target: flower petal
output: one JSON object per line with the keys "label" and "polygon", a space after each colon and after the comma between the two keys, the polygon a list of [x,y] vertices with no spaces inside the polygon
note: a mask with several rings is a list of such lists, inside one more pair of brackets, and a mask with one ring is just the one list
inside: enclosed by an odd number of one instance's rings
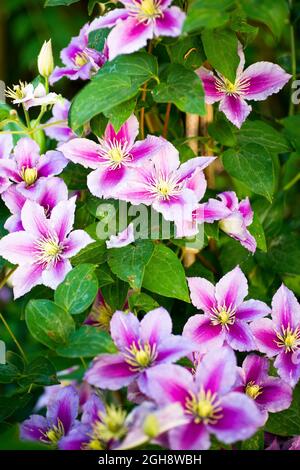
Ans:
{"label": "flower petal", "polygon": [[273,365],[277,368],[279,376],[292,387],[296,385],[300,378],[300,362],[293,362],[293,353],[289,352],[282,351],[277,357]]}
{"label": "flower petal", "polygon": [[32,264],[30,265],[25,265],[19,266],[12,276],[12,280],[14,295],[14,300],[22,296],[28,292],[34,287],[38,285],[42,284],[42,266],[39,264]]}
{"label": "flower petal", "polygon": [[271,310],[264,302],[256,300],[250,300],[243,302],[237,309],[236,313],[236,317],[240,320],[251,321],[265,316],[271,313]]}
{"label": "flower petal", "polygon": [[46,418],[42,416],[38,415],[32,415],[20,425],[20,439],[25,440],[37,441],[46,440],[45,434],[48,430],[48,424]]}
{"label": "flower petal", "polygon": [[53,425],[57,425],[57,423],[61,422],[64,428],[65,434],[67,434],[73,425],[78,414],[79,406],[79,396],[77,390],[72,386],[65,386],[56,395],[54,400],[49,403],[47,411],[47,418]]}
{"label": "flower petal", "polygon": [[35,202],[27,200],[24,205],[21,212],[21,217],[23,226],[25,231],[29,234],[36,238],[46,237],[51,230],[50,224],[46,217],[45,213],[44,208]]}
{"label": "flower petal", "polygon": [[85,380],[90,384],[103,389],[118,390],[123,387],[127,386],[138,377],[138,373],[133,371],[131,367],[125,362],[122,354],[104,354],[95,359],[90,369],[85,373]]}
{"label": "flower petal", "polygon": [[177,171],[178,179],[179,183],[180,182],[187,178],[191,177],[197,168],[198,169],[203,170],[213,162],[216,158],[217,157],[194,157],[189,160],[181,165]]}
{"label": "flower petal", "polygon": [[43,270],[42,275],[43,284],[55,290],[60,283],[65,279],[66,275],[70,272],[72,268],[71,263],[67,260],[63,259],[58,261],[53,265]]}
{"label": "flower petal", "polygon": [[236,193],[233,191],[226,191],[219,194],[218,193],[218,197],[226,206],[226,207],[232,211],[236,210],[239,206],[239,202]]}
{"label": "flower petal", "polygon": [[236,350],[241,351],[249,351],[255,349],[255,343],[253,335],[249,325],[245,322],[236,319],[233,325],[229,325],[229,330],[227,334],[227,340],[231,347]]}
{"label": "flower petal", "polygon": [[8,135],[2,134],[4,135],[0,135],[0,159],[7,159],[10,155],[11,152],[13,148],[13,143],[12,134],[6,134]]}
{"label": "flower petal", "polygon": [[71,232],[69,236],[66,238],[65,243],[64,249],[62,255],[63,258],[70,258],[76,255],[81,250],[91,243],[95,242],[94,241],[84,230],[76,230]]}
{"label": "flower petal", "polygon": [[192,420],[188,424],[177,427],[171,430],[169,433],[170,448],[173,450],[181,450],[185,451],[198,450],[205,450],[209,449],[210,445],[210,441],[209,434],[206,427],[203,423],[196,423]]}
{"label": "flower petal", "polygon": [[292,390],[290,386],[279,378],[271,377],[267,378],[263,385],[262,392],[256,399],[256,403],[264,409],[270,412],[279,412],[286,409],[291,405],[292,399]]}
{"label": "flower petal", "polygon": [[133,223],[130,223],[124,230],[120,232],[115,236],[116,235],[111,235],[111,236],[107,242],[106,240],[106,245],[108,249],[114,248],[118,248],[126,246],[134,242],[135,238],[134,237],[134,227]]}
{"label": "flower petal", "polygon": [[236,127],[240,128],[247,117],[251,113],[252,107],[246,103],[244,99],[240,97],[236,97],[232,95],[227,95],[221,100],[219,108],[225,115],[229,121],[233,123]]}
{"label": "flower petal", "polygon": [[18,142],[14,150],[14,156],[17,163],[19,170],[23,167],[28,168],[26,167],[32,168],[36,167],[36,165],[40,157],[39,151],[40,153],[39,145],[32,139],[28,137],[22,137]]}
{"label": "flower petal", "polygon": [[216,285],[215,290],[215,295],[219,306],[225,306],[231,309],[237,307],[241,304],[248,293],[248,283],[246,278],[244,274],[238,266],[231,271],[224,275]]}
{"label": "flower petal", "polygon": [[134,164],[138,163],[143,164],[144,159],[148,159],[156,154],[161,148],[166,143],[162,137],[158,137],[149,135],[144,140],[136,142],[130,151],[131,155],[132,155]]}
{"label": "flower petal", "polygon": [[91,22],[89,27],[88,32],[89,33],[96,30],[104,28],[111,28],[116,25],[117,21],[126,19],[128,16],[128,12],[126,9],[122,8],[117,8],[102,16],[96,18]]}
{"label": "flower petal", "polygon": [[240,201],[240,202],[238,205],[238,209],[239,211],[242,215],[246,226],[251,225],[253,221],[253,211],[250,204],[249,198],[248,197],[244,199]]}
{"label": "flower petal", "polygon": [[87,424],[91,425],[95,422],[100,420],[99,412],[100,413],[104,413],[105,411],[105,406],[101,399],[94,392],[85,403],[82,408],[83,410],[81,421],[83,424]]}
{"label": "flower petal", "polygon": [[83,450],[83,445],[88,443],[91,439],[90,435],[92,431],[91,426],[84,424],[78,424],[71,429],[67,436],[64,436],[59,442],[57,447],[61,450]]}
{"label": "flower petal", "polygon": [[278,328],[282,327],[286,328],[289,326],[294,329],[299,325],[300,321],[300,306],[293,292],[289,289],[283,284],[282,284],[275,294],[272,300],[272,317]]}
{"label": "flower petal", "polygon": [[248,87],[245,91],[245,98],[251,100],[255,100],[259,101],[264,100],[269,96],[280,91],[283,87],[290,79],[292,75],[286,73],[279,65],[268,62],[258,62],[247,67],[241,76],[241,80],[246,79],[249,83]]}
{"label": "flower petal", "polygon": [[245,384],[250,382],[254,382],[257,384],[261,384],[267,377],[269,366],[269,360],[256,354],[249,354],[243,362],[242,366],[245,376]]}
{"label": "flower petal", "polygon": [[164,11],[163,12],[162,16],[155,19],[154,28],[155,35],[158,37],[161,36],[175,37],[180,36],[182,29],[183,24],[186,17],[186,15],[179,7],[173,6]]}
{"label": "flower petal", "polygon": [[27,265],[32,263],[35,249],[35,242],[34,237],[24,231],[20,231],[4,236],[0,241],[0,256],[12,263],[12,264]]}
{"label": "flower petal", "polygon": [[62,200],[66,201],[68,198],[68,189],[66,185],[62,179],[57,177],[51,177],[47,178],[43,178],[39,179],[39,193],[37,201],[41,206],[43,206],[49,216],[49,211],[51,212],[54,207]]}
{"label": "flower petal", "polygon": [[171,173],[176,171],[180,164],[179,153],[177,149],[169,142],[165,140],[165,144],[160,148],[159,152],[155,154],[152,160],[158,175],[160,175],[164,178],[167,178]]}
{"label": "flower petal", "polygon": [[170,336],[172,331],[172,321],[170,316],[168,312],[162,307],[160,307],[148,312],[141,321],[140,325],[140,329],[141,339],[145,342],[149,342],[150,345],[159,345],[160,342]]}
{"label": "flower petal", "polygon": [[128,54],[137,51],[146,45],[148,39],[153,39],[153,27],[151,22],[147,24],[143,22],[139,22],[135,17],[129,17],[123,21],[118,22],[109,34],[107,38],[107,44],[109,52],[109,60],[113,59],[117,56],[123,54]]}
{"label": "flower petal", "polygon": [[139,124],[138,120],[134,114],[132,114],[121,127],[119,131],[116,133],[111,123],[108,123],[107,128],[106,126],[104,137],[105,141],[110,142],[118,141],[122,144],[127,144],[128,148],[132,147],[137,136],[139,131]]}
{"label": "flower petal", "polygon": [[110,324],[110,329],[112,338],[117,347],[121,350],[126,351],[134,343],[138,346],[140,325],[138,320],[136,316],[131,312],[127,313],[120,311],[116,311],[113,315]]}
{"label": "flower petal", "polygon": [[70,199],[66,201],[60,201],[52,210],[50,218],[51,224],[60,241],[63,241],[72,229],[74,222],[76,204],[75,206],[76,199],[76,195]]}
{"label": "flower petal", "polygon": [[204,278],[196,277],[187,278],[188,285],[190,290],[190,294],[191,300],[194,306],[201,310],[205,312],[210,312],[212,308],[214,308],[216,303],[215,296],[215,286],[210,282]]}
{"label": "flower petal", "polygon": [[128,175],[128,171],[125,166],[121,166],[120,168],[112,169],[109,167],[105,167],[103,166],[92,172],[88,175],[87,182],[88,187],[90,191],[94,196],[107,198],[113,198],[118,196],[118,185],[124,182],[125,177]]}
{"label": "flower petal", "polygon": [[159,346],[158,350],[158,354],[156,359],[156,363],[168,363],[175,362],[181,358],[188,356],[188,354],[192,353],[195,348],[193,344],[190,339],[175,335],[170,335],[169,337],[163,340]]}
{"label": "flower petal", "polygon": [[204,67],[201,67],[195,71],[201,80],[202,82],[205,93],[205,102],[208,104],[212,104],[216,102],[221,100],[224,96],[224,93],[218,90],[217,86],[216,78],[213,73],[214,72],[210,71]]}
{"label": "flower petal", "polygon": [[229,216],[231,213],[230,209],[226,207],[226,205],[221,201],[216,200],[211,198],[208,202],[204,204],[204,209],[203,213],[204,221],[208,223],[212,223],[219,220],[223,219]]}
{"label": "flower petal", "polygon": [[205,315],[200,314],[190,317],[184,327],[183,332],[183,336],[192,340],[194,344],[197,344],[197,351],[204,353],[208,351],[212,348],[220,348],[223,344],[225,339],[225,335],[222,329],[221,325],[213,325],[210,318]]}
{"label": "flower petal", "polygon": [[278,340],[274,328],[274,323],[270,319],[266,318],[262,318],[254,321],[250,325],[250,327],[254,336],[257,348],[260,352],[267,354],[268,357],[272,357],[280,352],[280,347],[276,343]]}
{"label": "flower petal", "polygon": [[43,176],[45,177],[57,175],[61,173],[68,163],[68,161],[61,152],[57,151],[49,151],[45,153],[47,154],[41,156],[39,161],[37,165],[38,173],[39,176]]}
{"label": "flower petal", "polygon": [[86,168],[90,168],[94,169],[98,168],[99,164],[102,160],[99,155],[99,151],[100,145],[88,139],[82,138],[75,138],[68,142],[63,144],[59,146],[59,151],[63,153],[66,158],[70,160],[74,163],[80,164]]}

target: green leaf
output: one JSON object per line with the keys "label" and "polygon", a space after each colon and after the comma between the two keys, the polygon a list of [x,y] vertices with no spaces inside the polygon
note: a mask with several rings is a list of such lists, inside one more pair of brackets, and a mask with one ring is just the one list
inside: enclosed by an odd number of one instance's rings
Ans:
{"label": "green leaf", "polygon": [[84,168],[80,165],[69,162],[62,174],[62,177],[66,184],[69,190],[77,190],[86,189],[87,176],[90,172],[90,170]]}
{"label": "green leaf", "polygon": [[30,300],[26,307],[25,314],[25,318],[27,326],[32,336],[38,341],[51,349],[55,349],[58,345],[67,343],[68,337],[75,329],[74,321],[70,314],[50,300]]}
{"label": "green leaf", "polygon": [[265,252],[267,251],[267,247],[265,235],[263,227],[257,214],[254,211],[253,221],[251,225],[248,228],[250,232],[254,237],[256,239],[257,245],[258,248]]}
{"label": "green leaf", "polygon": [[72,264],[75,266],[86,263],[95,263],[100,264],[106,262],[106,251],[107,253],[105,242],[104,240],[99,240],[90,244],[79,252],[79,253],[72,258]]}
{"label": "green leaf", "polygon": [[80,329],[72,333],[71,334],[66,345],[58,347],[56,351],[59,355],[70,358],[85,357],[93,357],[99,354],[106,353],[114,353],[116,349],[110,336],[107,332],[98,330],[98,329],[92,326],[85,325],[80,327]]}
{"label": "green leaf", "polygon": [[235,4],[234,0],[214,0],[213,2],[210,0],[195,0],[189,7],[187,17],[184,26],[183,31],[188,33],[200,30],[202,28],[214,28],[222,26],[226,24],[230,17],[229,10]]}
{"label": "green leaf", "polygon": [[288,274],[295,275],[299,274],[300,270],[300,239],[298,234],[292,233],[287,234],[283,234],[279,237],[271,241],[269,248],[268,254],[272,268],[276,272],[284,274]]}
{"label": "green leaf", "polygon": [[124,281],[128,282],[131,287],[135,289],[141,289],[145,268],[149,261],[154,251],[154,243],[150,240],[138,240],[136,243],[123,247],[108,250],[108,263],[113,273]]}
{"label": "green leaf", "polygon": [[98,280],[95,274],[95,270],[96,266],[91,264],[80,264],[67,274],[66,278],[57,288],[54,295],[54,299],[56,304],[62,307],[72,315],[75,315],[83,312],[93,303],[98,291]]}
{"label": "green leaf", "polygon": [[16,381],[20,373],[18,368],[12,364],[7,363],[9,364],[0,364],[0,382],[1,384],[5,384],[12,383]]}
{"label": "green leaf", "polygon": [[0,396],[0,422],[4,421],[4,420],[10,416],[18,410],[24,408],[28,403],[31,397],[30,394],[26,393],[25,395],[19,396],[9,397]]}
{"label": "green leaf", "polygon": [[220,114],[218,114],[216,120],[209,124],[208,129],[209,134],[217,141],[221,144],[230,147],[234,147],[237,143],[237,138],[233,130],[233,126],[229,122],[228,120],[223,118]]}
{"label": "green leaf", "polygon": [[128,300],[129,306],[130,311],[134,312],[137,314],[142,311],[147,313],[147,312],[156,308],[160,305],[150,296],[148,294],[136,292],[130,295]]}
{"label": "green leaf", "polygon": [[220,29],[210,30],[206,29],[202,34],[202,40],[207,59],[212,66],[220,73],[233,83],[235,82],[237,69],[240,60],[238,54],[238,40],[236,34],[232,31],[228,29]]}
{"label": "green leaf", "polygon": [[291,405],[288,409],[281,412],[275,413],[270,413],[269,418],[264,429],[268,432],[281,436],[285,436],[300,435],[300,386],[298,385],[294,390],[293,397],[293,401]]}
{"label": "green leaf", "polygon": [[171,102],[175,104],[181,111],[201,115],[205,115],[206,112],[205,107],[203,86],[200,79],[195,72],[179,64],[169,64],[164,70],[160,78],[160,82],[153,90],[153,97],[156,102],[163,103]]}
{"label": "green leaf", "polygon": [[48,7],[63,6],[68,6],[72,4],[76,3],[80,0],[45,0],[45,2],[44,7]]}
{"label": "green leaf", "polygon": [[90,34],[89,32],[89,40],[88,47],[96,50],[100,52],[102,52],[104,48],[107,37],[111,29],[107,28],[102,28],[104,29],[99,29],[91,32]]}
{"label": "green leaf", "polygon": [[181,37],[176,40],[176,42],[167,45],[167,50],[170,57],[171,62],[180,64],[186,66],[184,67],[195,69],[200,67],[205,60],[205,57],[201,40],[199,36],[189,36],[187,37]]}
{"label": "green leaf", "polygon": [[18,383],[22,386],[26,386],[32,384],[47,386],[54,385],[59,383],[56,376],[56,370],[54,366],[50,360],[44,357],[38,357],[28,365],[26,367],[20,378],[18,379]]}
{"label": "green leaf", "polygon": [[273,160],[269,151],[261,145],[254,143],[250,143],[243,146],[238,150],[228,149],[223,155],[223,163],[227,172],[233,177],[244,183],[249,189],[258,194],[265,196],[270,201],[272,200],[272,196],[274,189],[274,175]]}
{"label": "green leaf", "polygon": [[142,85],[151,78],[157,77],[157,62],[155,57],[144,52],[139,52],[132,54],[119,56],[113,60],[107,62],[99,71],[89,84],[88,84],[75,96],[70,110],[69,117],[71,127],[75,130],[95,116],[100,113],[108,113],[112,108],[133,98],[137,95]]}
{"label": "green leaf", "polygon": [[256,144],[260,144],[268,150],[277,154],[291,151],[291,148],[287,140],[284,135],[265,122],[256,120],[258,121],[246,121],[240,131],[236,130],[236,136],[239,144],[242,145],[255,142]]}
{"label": "green leaf", "polygon": [[268,27],[275,37],[280,37],[283,29],[286,24],[288,16],[288,3],[284,0],[262,0],[241,0],[240,3],[245,14],[252,20],[260,22],[264,24]]}
{"label": "green leaf", "polygon": [[246,440],[241,443],[241,450],[263,450],[264,448],[264,430],[260,430],[256,433],[250,438]]}
{"label": "green leaf", "polygon": [[136,104],[136,100],[137,99],[133,98],[114,107],[110,109],[105,114],[114,128],[116,132],[118,132],[127,119],[133,114]]}
{"label": "green leaf", "polygon": [[168,297],[176,298],[186,302],[190,302],[188,289],[187,286],[184,269],[180,261],[174,252],[169,248],[162,244],[157,244],[151,259],[146,267],[144,276],[143,285],[144,288],[152,292]]}
{"label": "green leaf", "polygon": [[109,284],[102,287],[102,293],[106,303],[110,306],[112,311],[118,310],[119,309],[123,310],[125,302],[127,297],[129,285],[123,281],[117,278],[113,284]]}
{"label": "green leaf", "polygon": [[300,151],[300,136],[299,132],[300,124],[300,114],[295,114],[297,115],[287,117],[282,120],[282,123],[284,127],[284,132],[287,137],[298,152]]}

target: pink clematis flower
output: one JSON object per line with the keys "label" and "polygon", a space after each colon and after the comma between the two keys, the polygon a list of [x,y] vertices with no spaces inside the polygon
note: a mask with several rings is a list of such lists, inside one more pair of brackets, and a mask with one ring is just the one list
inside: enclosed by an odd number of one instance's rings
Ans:
{"label": "pink clematis flower", "polygon": [[263,302],[256,300],[244,300],[248,293],[248,286],[247,279],[241,270],[238,266],[223,276],[215,286],[210,282],[204,278],[196,277],[188,278],[188,282],[191,294],[191,298],[192,302],[198,309],[203,310],[204,314],[197,314],[189,318],[183,330],[183,336],[191,339],[198,346],[197,351],[202,353],[206,352],[212,348],[219,348],[225,343],[229,344],[233,349],[240,351],[249,351],[255,349],[255,341],[248,322],[256,318],[260,318],[270,313],[270,308]]}
{"label": "pink clematis flower", "polygon": [[273,94],[279,92],[290,79],[291,75],[287,73],[278,65],[268,62],[258,62],[249,66],[244,71],[245,58],[241,44],[239,44],[238,52],[240,57],[240,62],[237,71],[234,84],[216,70],[216,75],[204,67],[200,67],[196,72],[202,81],[204,87],[206,103],[211,104],[216,102],[220,102],[219,108],[236,127],[240,128],[243,123],[252,110],[251,106],[247,104],[247,100],[261,101]]}
{"label": "pink clematis flower", "polygon": [[[57,177],[47,177],[49,178],[44,178],[40,185],[39,190],[34,200],[36,202],[44,208],[46,217],[50,216],[52,210],[60,201],[68,199],[68,189],[63,180]],[[10,232],[24,230],[21,219],[21,211],[27,199],[24,195],[19,192],[16,185],[12,185],[2,194],[2,199],[12,214],[6,221],[3,227]]]}
{"label": "pink clematis flower", "polygon": [[239,202],[235,192],[229,191],[218,195],[219,200],[211,199],[204,205],[202,217],[203,216],[206,223],[211,223],[217,220],[221,229],[227,234],[241,243],[241,245],[253,253],[256,251],[256,240],[250,233],[247,228],[253,221],[253,213],[248,197]]}
{"label": "pink clematis flower", "polygon": [[128,54],[138,50],[146,45],[148,39],[152,39],[153,37],[166,36],[176,37],[180,35],[185,17],[185,13],[175,6],[170,7],[172,0],[121,0],[126,8],[112,10],[102,17],[96,19],[91,23],[89,32],[103,28],[113,28],[107,38],[107,44],[109,52],[109,61],[121,54]]}
{"label": "pink clematis flower", "polygon": [[19,265],[12,277],[15,299],[30,291],[36,285],[43,284],[54,289],[63,281],[66,275],[72,268],[69,259],[94,240],[83,230],[72,231],[74,219],[76,196],[69,200],[59,202],[53,210],[49,219],[46,218],[44,208],[35,202],[27,200],[21,212],[21,219],[24,230],[8,234],[0,240],[0,255],[13,264]]}
{"label": "pink clematis flower", "polygon": [[127,186],[120,189],[118,197],[136,205],[140,204],[151,205],[157,212],[161,212],[166,220],[173,221],[180,227],[183,220],[188,219],[196,208],[199,200],[203,192],[204,183],[202,170],[210,164],[216,157],[196,157],[180,165],[179,154],[175,147],[171,143],[166,142],[153,157],[151,161],[146,162],[143,167],[136,169],[129,178]]}
{"label": "pink clematis flower", "polygon": [[85,167],[95,169],[88,176],[87,185],[92,194],[98,197],[103,197],[107,198],[111,197],[119,198],[118,191],[122,182],[127,181],[128,176],[134,167],[144,164],[144,161],[157,152],[166,141],[161,138],[153,136],[148,136],[145,140],[134,142],[138,133],[139,125],[136,117],[133,114],[124,124],[118,132],[115,132],[113,126],[109,123],[106,128],[104,137],[97,143],[87,139],[79,138],[74,139],[60,146],[59,149],[68,159]]}
{"label": "pink clematis flower", "polygon": [[134,234],[134,228],[133,223],[130,223],[125,229],[116,235],[111,235],[111,236],[107,242],[106,240],[106,245],[108,249],[114,248],[118,248],[126,246],[130,244],[135,241]]}
{"label": "pink clematis flower", "polygon": [[[50,138],[56,140],[60,143],[66,142],[77,136],[68,125],[68,116],[71,103],[66,99],[61,99],[52,107],[52,117],[45,124],[50,125],[44,129],[45,134]],[[61,122],[58,124],[54,123]]]}
{"label": "pink clematis flower", "polygon": [[0,159],[0,173],[14,183],[16,183],[18,191],[26,197],[32,198],[38,195],[40,186],[46,177],[60,174],[68,163],[61,152],[55,151],[49,151],[44,155],[40,156],[40,152],[38,144],[33,140],[27,137],[24,137],[19,140],[14,150],[12,158],[8,159]]}
{"label": "pink clematis flower", "polygon": [[55,92],[47,93],[44,84],[40,83],[35,87],[31,83],[29,84],[20,82],[20,84],[13,86],[13,89],[7,89],[6,96],[13,100],[13,104],[22,104],[26,110],[36,106],[43,106],[55,104],[59,97]]}
{"label": "pink clematis flower", "polygon": [[[6,134],[0,135],[0,163],[2,159],[9,159],[10,157],[11,152],[13,148],[13,141],[11,133],[6,135],[4,135]],[[0,194],[2,194],[11,184],[11,183],[5,173],[0,169]]]}
{"label": "pink clematis flower", "polygon": [[269,357],[276,357],[274,364],[281,378],[294,387],[300,378],[300,361],[299,357],[300,349],[300,306],[294,294],[283,283],[274,296],[272,302],[272,319],[266,318],[253,321],[250,326],[254,336],[258,350],[264,353]]}

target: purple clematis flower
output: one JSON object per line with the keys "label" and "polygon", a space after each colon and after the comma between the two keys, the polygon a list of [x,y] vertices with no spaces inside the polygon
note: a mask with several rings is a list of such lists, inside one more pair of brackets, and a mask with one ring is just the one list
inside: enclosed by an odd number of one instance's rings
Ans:
{"label": "purple clematis flower", "polygon": [[[13,141],[11,133],[6,135],[4,135],[6,134],[0,135],[0,163],[2,159],[9,159],[10,157],[11,152],[13,148]],[[3,176],[1,169],[0,170],[0,194],[2,194],[11,184],[11,183],[5,174],[5,172]]]}
{"label": "purple clematis flower", "polygon": [[39,415],[32,415],[20,425],[20,435],[21,439],[28,440],[37,441],[55,446],[58,445],[63,436],[67,435],[75,424],[78,413],[79,401],[78,393],[73,386],[68,386],[62,388],[57,394],[54,401],[49,404],[46,417]]}
{"label": "purple clematis flower", "polygon": [[203,211],[201,211],[200,218],[204,217],[205,222],[211,223],[217,220],[221,229],[227,234],[241,243],[241,245],[253,253],[256,251],[256,241],[247,228],[253,221],[253,212],[248,197],[239,202],[235,192],[229,191],[217,195],[220,200],[210,199],[204,206]]}
{"label": "purple clematis flower", "polygon": [[111,335],[119,351],[117,354],[102,354],[95,359],[90,369],[85,375],[86,382],[103,389],[117,390],[122,387],[127,386],[135,381],[140,385],[145,380],[145,371],[162,363],[170,363],[178,360],[191,352],[192,348],[191,342],[180,336],[171,335],[172,327],[172,323],[169,313],[163,308],[158,308],[147,313],[140,323],[137,317],[132,313],[126,313],[119,311],[115,312],[110,323]]}
{"label": "purple clematis flower", "polygon": [[15,232],[7,235],[0,240],[0,255],[12,263],[19,265],[12,277],[15,298],[22,296],[37,285],[42,284],[54,289],[63,281],[66,275],[72,268],[69,259],[94,240],[83,230],[71,231],[74,223],[75,204],[76,196],[69,200],[59,202],[52,211],[49,219],[46,218],[44,208],[35,202],[27,200],[21,211],[21,219],[24,231]]}
{"label": "purple clematis flower", "polygon": [[44,182],[46,177],[56,175],[62,172],[68,162],[60,151],[49,151],[44,155],[40,156],[38,144],[33,140],[25,136],[19,140],[14,150],[13,157],[9,159],[0,159],[0,173],[6,177],[12,182],[17,184],[17,190],[27,198],[33,198],[37,197],[40,189],[41,181]]}
{"label": "purple clematis flower", "polygon": [[256,404],[261,411],[266,422],[268,416],[268,412],[279,412],[286,409],[290,406],[292,399],[292,390],[290,386],[279,378],[268,376],[269,360],[254,354],[249,354],[243,362],[242,366],[239,370],[240,375],[236,385],[235,390],[246,394],[255,401]]}
{"label": "purple clematis flower", "polygon": [[29,84],[20,82],[20,84],[13,86],[13,89],[7,88],[6,96],[12,99],[14,104],[22,104],[27,111],[30,107],[51,105],[55,104],[59,97],[55,92],[47,93],[45,86],[41,82],[35,87],[31,83]]}
{"label": "purple clematis flower", "polygon": [[207,353],[193,374],[183,367],[176,365],[161,365],[147,372],[147,380],[143,391],[161,407],[173,403],[179,403],[183,409],[186,416],[189,420],[187,424],[175,428],[168,432],[170,448],[176,450],[204,450],[210,447],[210,434],[214,434],[219,441],[229,444],[249,438],[263,423],[262,415],[253,401],[246,395],[233,390],[237,374],[236,361],[234,353],[230,348],[223,348]]}
{"label": "purple clematis flower", "polygon": [[100,52],[94,49],[88,47],[89,37],[88,39],[89,29],[89,25],[87,24],[82,27],[78,36],[73,38],[68,46],[62,50],[60,56],[65,67],[56,67],[52,73],[49,80],[50,84],[52,85],[63,77],[67,77],[72,80],[80,79],[85,80],[90,79],[92,75],[96,73],[103,65],[107,59],[107,48],[105,47],[103,52]]}
{"label": "purple clematis flower", "polygon": [[[36,202],[44,208],[46,217],[49,217],[53,208],[61,201],[66,201],[68,198],[68,188],[62,179],[57,177],[50,177],[41,179],[38,193],[34,199],[35,203]],[[3,227],[10,232],[14,232],[24,230],[21,219],[21,211],[27,199],[23,194],[19,192],[16,185],[12,185],[2,194],[2,199],[12,214],[6,221]]]}
{"label": "purple clematis flower", "polygon": [[179,154],[175,147],[167,141],[152,158],[152,160],[145,163],[142,168],[136,169],[128,180],[127,185],[120,189],[118,197],[136,205],[141,204],[152,205],[155,210],[162,213],[165,219],[175,221],[179,228],[182,221],[189,218],[196,207],[202,192],[202,170],[210,164],[216,157],[196,157],[180,165]]}
{"label": "purple clematis flower", "polygon": [[92,394],[88,400],[83,406],[83,412],[81,422],[74,426],[68,435],[62,438],[59,444],[60,450],[102,450],[112,448],[120,438],[124,436],[126,432],[126,428],[125,424],[126,414],[124,411],[113,406],[107,408],[102,401],[96,394]]}
{"label": "purple clematis flower", "polygon": [[276,357],[274,364],[281,378],[292,386],[295,386],[300,377],[300,362],[299,358],[300,348],[300,306],[294,294],[283,283],[274,296],[272,302],[272,320],[268,318],[253,321],[250,326],[254,336],[258,350],[264,353],[269,357]]}
{"label": "purple clematis flower", "polygon": [[204,314],[198,314],[191,317],[187,322],[183,331],[183,336],[192,340],[196,343],[198,352],[206,352],[212,348],[219,348],[226,342],[234,349],[240,351],[249,351],[255,349],[255,343],[253,335],[247,322],[265,316],[270,313],[270,308],[263,302],[256,300],[244,300],[248,293],[248,286],[247,279],[241,270],[238,266],[223,276],[215,286],[206,279],[198,277],[188,278],[188,282],[191,294],[192,303],[199,309],[204,311]]}
{"label": "purple clematis flower", "polygon": [[[76,135],[71,128],[68,127],[68,116],[71,103],[66,99],[61,99],[52,107],[52,113],[53,117],[48,120],[45,124],[52,126],[44,128],[45,133],[49,138],[57,140],[59,144],[60,143],[66,142],[71,139],[76,137]],[[55,123],[59,122],[59,124]]]}
{"label": "purple clematis flower", "polygon": [[279,92],[290,79],[291,75],[287,73],[278,65],[268,62],[258,62],[249,66],[244,71],[245,59],[241,44],[239,44],[238,52],[240,57],[240,62],[237,70],[235,82],[231,82],[217,71],[215,76],[214,73],[203,67],[199,68],[196,72],[202,81],[205,92],[206,103],[211,104],[216,102],[220,102],[219,108],[236,127],[240,128],[243,123],[253,108],[247,104],[247,100],[261,101],[273,94]]}
{"label": "purple clematis flower", "polygon": [[92,194],[98,197],[114,197],[118,198],[118,191],[121,184],[127,180],[129,174],[133,167],[142,165],[146,159],[153,155],[167,142],[161,138],[153,136],[148,136],[145,140],[134,142],[139,130],[139,125],[136,117],[133,114],[123,125],[120,130],[116,133],[112,125],[108,124],[103,138],[99,140],[99,144],[87,139],[76,138],[58,148],[62,151],[66,158],[85,167],[95,169],[88,176],[87,185]]}
{"label": "purple clematis flower", "polygon": [[173,0],[121,0],[125,8],[112,10],[102,17],[96,19],[91,23],[89,31],[92,31],[103,28],[109,28],[113,27],[107,38],[107,43],[109,54],[109,61],[121,54],[128,54],[138,50],[146,45],[148,39],[152,39],[153,37],[166,36],[176,37],[180,35],[186,15],[177,6],[169,7]]}

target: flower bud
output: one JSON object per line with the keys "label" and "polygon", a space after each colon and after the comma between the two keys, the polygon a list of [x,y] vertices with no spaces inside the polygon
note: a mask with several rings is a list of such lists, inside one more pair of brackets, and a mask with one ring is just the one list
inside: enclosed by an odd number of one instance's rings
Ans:
{"label": "flower bud", "polygon": [[152,439],[158,436],[159,434],[159,423],[157,417],[153,414],[149,414],[146,418],[143,424],[143,430],[146,435],[150,438]]}
{"label": "flower bud", "polygon": [[51,38],[49,41],[45,41],[42,47],[38,56],[38,68],[39,74],[45,78],[48,78],[51,74],[54,68],[54,63],[52,49]]}

